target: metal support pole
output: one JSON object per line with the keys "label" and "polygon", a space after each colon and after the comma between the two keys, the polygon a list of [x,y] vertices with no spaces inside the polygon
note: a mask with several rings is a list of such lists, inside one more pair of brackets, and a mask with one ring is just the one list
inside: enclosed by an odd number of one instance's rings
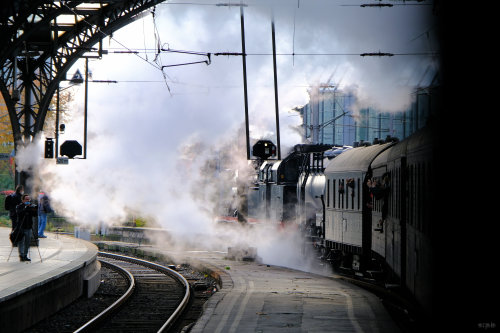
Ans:
{"label": "metal support pole", "polygon": [[56,115],[55,134],[55,158],[57,159],[59,156],[59,130],[59,122],[60,102],[60,90],[59,85],[58,83],[57,94],[56,111]]}
{"label": "metal support pole", "polygon": [[[31,96],[32,92],[33,76],[29,71],[29,61],[30,59],[28,53],[26,53],[26,71],[23,78],[24,84],[24,134],[24,138],[22,143],[25,148],[31,141],[31,135],[30,131],[31,127],[31,106],[32,100]],[[19,175],[19,184],[24,186],[25,193],[31,194],[31,186],[28,185],[27,181],[30,175],[29,175],[28,171],[21,171]],[[17,154],[17,148],[16,150],[16,156]]]}
{"label": "metal support pole", "polygon": [[244,19],[243,6],[240,6],[241,28],[242,52],[243,77],[244,93],[245,118],[246,132],[246,142],[247,156],[247,160],[250,160],[250,153],[249,130],[248,107],[247,87],[246,66],[246,53],[245,46],[244,23]]}
{"label": "metal support pole", "polygon": [[31,136],[30,132],[31,124],[31,95],[32,77],[30,76],[31,77],[25,79],[25,88],[24,86],[25,91],[24,104],[25,102],[24,109],[24,146],[28,145],[31,141]]}
{"label": "metal support pole", "polygon": [[319,121],[319,86],[313,86],[310,97],[310,104],[312,116],[312,144],[318,144],[319,142],[319,128],[320,130]]}
{"label": "metal support pole", "polygon": [[88,57],[86,57],[85,60],[85,93],[84,114],[84,154],[83,159],[86,159],[87,155],[87,115],[88,95]]}
{"label": "metal support pole", "polygon": [[17,89],[17,55],[15,55],[13,61],[13,78],[12,76],[13,82],[12,99],[13,99],[16,104],[18,100],[19,102],[20,97],[18,92]]}
{"label": "metal support pole", "polygon": [[273,16],[272,23],[272,38],[273,58],[274,80],[275,105],[276,119],[277,146],[277,151],[278,157],[277,155],[278,160],[281,160],[280,137],[279,113],[278,95],[277,76],[276,54],[275,31],[274,21],[274,17]]}

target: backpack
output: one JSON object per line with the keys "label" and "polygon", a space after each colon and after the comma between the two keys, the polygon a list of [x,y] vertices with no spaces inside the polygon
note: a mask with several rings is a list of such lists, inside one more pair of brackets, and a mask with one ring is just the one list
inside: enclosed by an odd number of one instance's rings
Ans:
{"label": "backpack", "polygon": [[14,198],[12,195],[12,194],[5,197],[5,203],[4,208],[9,211],[14,208],[13,206],[14,202]]}
{"label": "backpack", "polygon": [[18,227],[11,231],[10,235],[9,233],[9,238],[13,246],[15,246],[21,239],[23,235],[20,227]]}

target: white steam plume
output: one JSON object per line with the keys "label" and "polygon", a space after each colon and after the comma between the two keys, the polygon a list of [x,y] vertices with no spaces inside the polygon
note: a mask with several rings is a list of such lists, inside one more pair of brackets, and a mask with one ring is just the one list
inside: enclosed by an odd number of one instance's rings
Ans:
{"label": "white steam plume", "polygon": [[[35,156],[41,159],[41,146],[18,151],[16,163],[23,170],[33,169],[43,190],[48,192],[57,211],[76,223],[94,225],[103,222],[109,224],[122,222],[130,214],[144,215],[177,235],[207,234],[209,240],[219,240],[212,226],[213,192],[209,181],[214,175],[200,173],[216,151],[223,151],[231,141],[235,158],[224,167],[233,168],[246,159],[245,138],[241,128],[244,118],[241,57],[213,56],[215,52],[241,52],[239,9],[211,6],[167,5],[156,8],[156,30],[163,47],[212,53],[212,63],[164,68],[167,78],[151,64],[155,54],[148,53],[148,63],[133,55],[110,54],[97,61],[90,61],[89,66],[95,80],[117,80],[117,84],[90,83],[88,94],[88,143],[86,160],[71,160],[69,165],[56,165],[53,160],[37,163]],[[271,48],[270,4],[274,5],[277,52],[297,55],[278,55],[278,78],[282,152],[302,140],[295,129],[300,123],[300,118],[291,111],[294,107],[308,103],[309,83],[324,81],[337,68],[332,84],[341,83],[341,88],[357,87],[356,94],[361,105],[377,106],[381,111],[403,109],[410,99],[410,90],[420,82],[426,68],[435,64],[431,57],[414,55],[377,58],[360,57],[357,53],[370,52],[414,53],[436,51],[432,37],[432,26],[426,19],[431,9],[426,6],[396,6],[390,10],[377,10],[343,6],[338,1],[324,0],[295,2],[254,0],[245,10],[247,54],[249,116],[252,140],[265,137],[275,141],[273,74]],[[151,15],[114,33],[113,38],[132,49],[157,48]],[[60,137],[60,141],[75,139],[82,143],[83,88],[79,88],[74,101],[79,103],[79,110],[73,110],[73,121],[66,124],[66,133]],[[207,59],[201,56],[164,53],[156,65],[176,64]],[[122,46],[107,38],[103,45],[111,50]],[[217,246],[230,243],[227,239],[238,239],[233,235],[220,240]],[[82,73],[83,63],[78,63],[70,74],[78,67]],[[253,237],[248,242],[265,238]]]}

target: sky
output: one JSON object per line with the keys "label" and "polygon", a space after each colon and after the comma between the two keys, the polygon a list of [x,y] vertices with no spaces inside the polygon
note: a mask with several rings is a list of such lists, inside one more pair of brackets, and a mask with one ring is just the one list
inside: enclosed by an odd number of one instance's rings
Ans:
{"label": "sky", "polygon": [[[231,146],[234,159],[225,168],[242,168],[246,166],[242,61],[241,56],[218,56],[214,53],[241,52],[240,8],[232,6],[215,6],[217,2],[205,0],[189,1],[176,0],[161,4],[145,12],[142,18],[104,38],[103,46],[110,54],[88,61],[93,80],[112,80],[118,83],[88,83],[88,134],[87,159],[71,159],[68,165],[56,165],[54,160],[41,159],[43,138],[28,148],[18,151],[17,169],[32,168],[42,190],[48,192],[57,211],[81,226],[118,223],[131,215],[146,216],[178,235],[213,234],[211,215],[218,176],[202,168],[208,159]],[[358,107],[371,106],[383,111],[395,112],[404,110],[411,101],[413,88],[430,82],[428,73],[437,71],[439,46],[432,13],[433,7],[428,0],[423,3],[392,1],[393,8],[359,7],[364,3],[380,3],[375,1],[327,0],[248,0],[244,8],[250,136],[252,140],[269,139],[276,142],[271,23],[274,16],[277,56],[277,67],[281,144],[282,154],[302,140],[298,129],[302,121],[294,108],[308,103],[310,85],[328,83],[355,94]],[[65,133],[60,136],[60,141],[77,140],[83,144],[83,123],[84,87],[71,88],[75,96]],[[363,57],[359,55],[367,52],[388,52],[396,55],[390,57]],[[70,78],[77,69],[84,73],[84,61],[78,61],[67,73]],[[167,52],[154,53],[158,48],[196,52],[203,55]],[[210,64],[203,63],[161,68],[167,66],[208,60],[206,53],[211,53]],[[130,50],[140,52],[136,54],[117,53]]]}

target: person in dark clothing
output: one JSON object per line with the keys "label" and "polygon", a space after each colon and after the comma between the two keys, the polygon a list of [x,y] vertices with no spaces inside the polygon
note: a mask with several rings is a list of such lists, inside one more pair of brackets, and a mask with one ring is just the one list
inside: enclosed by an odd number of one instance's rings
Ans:
{"label": "person in dark clothing", "polygon": [[22,195],[22,203],[16,207],[17,219],[17,223],[16,228],[19,228],[20,235],[18,245],[19,255],[21,261],[31,261],[27,256],[29,249],[31,240],[31,236],[33,232],[33,218],[37,216],[38,212],[38,208],[37,205],[31,204],[29,195]]}
{"label": "person in dark clothing", "polygon": [[16,188],[15,192],[9,195],[9,198],[6,198],[6,203],[7,201],[9,202],[8,207],[4,207],[9,211],[9,216],[11,220],[12,224],[12,230],[16,229],[17,219],[16,207],[21,203],[22,203],[22,196],[24,193],[24,189],[23,185],[18,185]]}

